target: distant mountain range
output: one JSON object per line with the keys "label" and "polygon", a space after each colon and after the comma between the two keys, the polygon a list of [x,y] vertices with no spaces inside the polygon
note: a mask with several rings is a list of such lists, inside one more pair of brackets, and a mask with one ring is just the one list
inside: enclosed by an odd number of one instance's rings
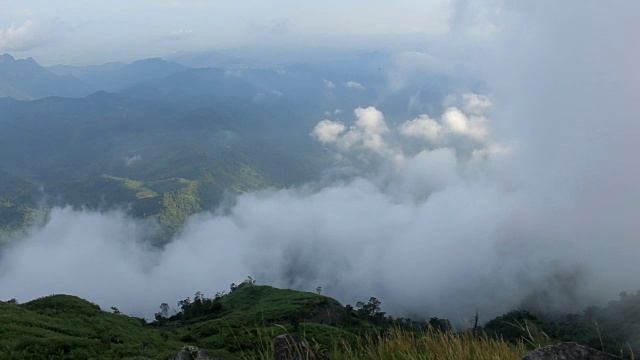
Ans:
{"label": "distant mountain range", "polygon": [[194,68],[157,58],[146,59],[127,64],[119,62],[87,66],[56,65],[45,69],[31,58],[17,60],[8,54],[0,56],[0,232],[23,227],[39,214],[35,209],[68,204],[93,208],[127,207],[133,216],[157,219],[164,238],[176,231],[190,214],[216,206],[225,195],[265,188],[291,185],[314,179],[331,158],[309,135],[316,123],[325,117],[350,123],[353,109],[373,105],[383,111],[390,124],[417,116],[410,104],[422,104],[419,110],[440,106],[453,89],[465,85],[446,76],[427,76],[397,88],[393,59],[385,53],[361,53],[348,59],[309,63],[284,64],[270,67],[246,67],[251,61],[235,56],[210,52],[175,56],[176,61],[193,65],[221,65],[227,68]]}
{"label": "distant mountain range", "polygon": [[133,85],[144,82],[165,77],[190,68],[173,62],[168,62],[159,58],[151,58],[137,61],[130,64],[118,63],[118,62],[95,66],[81,66],[59,65],[53,66],[48,69],[58,75],[67,75],[74,76],[94,89],[114,92],[119,91]]}
{"label": "distant mountain range", "polygon": [[[145,99],[104,92],[97,92],[85,98],[49,97],[31,101],[0,99],[0,232],[20,228],[31,221],[35,207],[69,204],[97,209],[128,205],[133,216],[158,219],[160,239],[167,239],[192,213],[217,206],[226,193],[233,194],[270,187],[278,187],[310,180],[317,175],[323,156],[320,147],[312,143],[291,141],[275,135],[279,132],[268,123],[271,118],[293,120],[285,108],[259,109],[250,106],[250,99],[221,98],[225,105],[198,108],[185,106],[178,100],[171,101],[171,91],[164,103],[162,97]],[[241,80],[230,79],[231,84],[240,83],[238,94],[252,96],[255,88]]]}
{"label": "distant mountain range", "polygon": [[71,76],[60,76],[55,74],[40,66],[36,61],[31,58],[17,60],[8,54],[0,55],[0,97],[11,97],[23,100],[27,100],[51,96],[66,96],[75,97],[84,96],[92,92],[92,88],[76,78]]}
{"label": "distant mountain range", "polygon": [[82,97],[96,91],[119,91],[131,86],[148,81],[161,78],[189,69],[188,67],[156,58],[146,59],[127,64],[117,62],[100,65],[81,66],[57,65],[47,68],[41,66],[33,58],[17,59],[8,54],[0,55],[0,97],[10,97],[21,100],[31,100],[50,96],[73,97]]}

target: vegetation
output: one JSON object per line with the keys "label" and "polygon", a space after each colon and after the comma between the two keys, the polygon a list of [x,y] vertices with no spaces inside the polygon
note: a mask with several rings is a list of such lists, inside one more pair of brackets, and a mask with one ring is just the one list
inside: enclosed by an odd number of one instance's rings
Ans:
{"label": "vegetation", "polygon": [[[621,298],[602,308],[588,307],[583,315],[570,315],[563,321],[550,321],[526,311],[513,311],[488,322],[484,327],[454,332],[446,319],[432,318],[428,321],[413,321],[405,319],[395,319],[382,312],[380,301],[372,297],[366,302],[358,302],[355,307],[342,305],[334,299],[319,294],[256,285],[253,279],[249,278],[239,284],[231,284],[229,293],[219,292],[210,299],[200,292],[179,302],[177,312],[168,303],[161,304],[153,322],[121,314],[119,309],[112,307],[110,313],[103,311],[96,305],[74,296],[53,295],[19,305],[14,299],[0,303],[0,359],[103,359],[144,357],[154,359],[169,359],[186,346],[196,346],[228,359],[270,359],[274,356],[271,344],[275,336],[290,333],[300,335],[316,350],[334,359],[518,359],[525,353],[535,348],[563,341],[573,341],[631,359],[637,345],[638,315],[636,310],[640,304],[640,294],[621,294]],[[600,327],[591,326],[589,319],[595,320]]]}
{"label": "vegetation", "polygon": [[145,326],[143,320],[123,315],[104,312],[96,305],[76,297],[65,295],[54,295],[20,305],[0,302],[0,359],[99,359],[134,358],[138,356],[160,359],[166,359],[175,354],[182,345],[174,336]]}
{"label": "vegetation", "polygon": [[[217,206],[226,195],[298,183],[313,178],[328,158],[319,145],[307,142],[310,130],[329,108],[334,113],[374,102],[392,117],[407,117],[406,98],[439,105],[454,89],[465,88],[460,82],[441,76],[383,97],[373,91],[384,79],[376,58],[370,63],[373,74],[355,67],[346,72],[350,78],[367,75],[370,90],[355,93],[338,86],[328,98],[323,79],[340,79],[339,72],[301,64],[275,71],[248,68],[231,77],[223,69],[189,69],[155,59],[110,69],[57,68],[64,73],[75,72],[85,83],[73,78],[56,76],[29,59],[17,61],[8,55],[1,55],[0,95],[28,101],[0,98],[0,243],[46,217],[51,206],[64,205],[93,209],[124,208],[135,217],[155,221],[157,246],[177,232],[191,214]],[[628,358],[640,351],[640,293],[624,294],[604,307],[590,306],[580,314],[559,315],[537,314],[519,308],[470,330],[456,333],[447,319],[426,316],[419,320],[396,319],[383,312],[380,300],[374,297],[351,306],[322,295],[320,286],[312,293],[261,286],[250,278],[210,298],[200,292],[175,304],[161,303],[152,323],[122,314],[116,306],[106,313],[96,305],[73,296],[53,295],[19,305],[14,299],[0,303],[0,359],[170,359],[185,345],[200,346],[228,359],[272,359],[271,339],[286,332],[303,336],[311,346],[335,359],[516,359],[530,349],[562,341],[573,341]],[[98,88],[119,93],[97,92],[83,98],[45,97],[50,95],[83,96]]]}
{"label": "vegetation", "polygon": [[[126,209],[133,217],[157,220],[158,228],[157,238],[162,244],[179,229],[189,215],[202,210],[215,208],[226,195],[296,183],[310,179],[317,173],[323,155],[319,147],[296,143],[287,136],[292,130],[277,134],[263,125],[268,118],[292,118],[285,108],[259,109],[239,103],[211,108],[186,109],[181,105],[133,99],[114,94],[99,92],[85,98],[47,98],[31,101],[0,101],[0,237],[31,225],[34,210],[66,205],[99,210],[114,208]],[[307,139],[309,130],[297,130]]]}

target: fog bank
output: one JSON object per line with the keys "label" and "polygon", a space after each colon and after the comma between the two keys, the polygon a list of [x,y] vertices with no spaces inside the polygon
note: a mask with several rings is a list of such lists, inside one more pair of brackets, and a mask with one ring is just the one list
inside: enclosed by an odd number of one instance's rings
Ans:
{"label": "fog bank", "polygon": [[640,98],[637,86],[640,74],[632,60],[640,55],[639,44],[629,38],[640,25],[630,22],[639,5],[623,2],[608,5],[604,12],[596,1],[556,3],[544,1],[534,5],[503,5],[495,22],[498,35],[469,57],[474,69],[485,76],[492,94],[456,93],[444,111],[391,123],[375,106],[359,108],[341,122],[322,118],[310,135],[336,156],[336,168],[354,169],[350,178],[327,180],[291,189],[244,194],[225,214],[205,213],[192,217],[181,233],[161,251],[148,248],[143,241],[147,226],[116,211],[103,213],[56,208],[44,226],[32,229],[26,237],[0,250],[0,297],[27,300],[52,293],[77,294],[105,307],[116,306],[124,312],[150,317],[162,301],[176,308],[176,302],[199,290],[209,297],[250,275],[262,284],[311,290],[321,285],[324,293],[347,303],[378,296],[384,309],[395,316],[469,318],[477,307],[485,320],[516,307],[527,306],[550,311],[580,311],[583,305],[616,297],[619,292],[640,290],[639,261],[640,168],[636,150],[640,133],[636,110]]}

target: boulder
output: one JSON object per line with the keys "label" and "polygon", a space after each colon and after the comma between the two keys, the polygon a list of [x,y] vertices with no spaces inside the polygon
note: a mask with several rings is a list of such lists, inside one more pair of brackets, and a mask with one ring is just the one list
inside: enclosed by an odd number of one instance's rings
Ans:
{"label": "boulder", "polygon": [[211,355],[207,350],[202,349],[192,346],[185,346],[177,355],[173,360],[226,360],[222,358]]}
{"label": "boulder", "polygon": [[538,349],[522,357],[521,360],[620,360],[621,358],[587,347],[571,342],[566,342],[555,345],[549,346],[544,348]]}
{"label": "boulder", "polygon": [[298,336],[289,334],[285,334],[276,337],[273,342],[274,350],[274,360],[329,360],[326,356],[317,353],[310,349],[303,339]]}

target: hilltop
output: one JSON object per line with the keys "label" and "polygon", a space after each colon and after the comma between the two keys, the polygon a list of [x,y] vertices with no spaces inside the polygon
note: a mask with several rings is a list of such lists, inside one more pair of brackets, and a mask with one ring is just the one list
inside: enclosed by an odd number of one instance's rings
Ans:
{"label": "hilltop", "polygon": [[207,299],[197,294],[193,300],[186,299],[181,302],[181,311],[168,318],[158,313],[154,322],[121,314],[114,307],[111,313],[103,311],[98,305],[74,296],[66,295],[52,295],[17,305],[13,301],[0,303],[0,346],[3,350],[0,359],[65,358],[94,358],[101,359],[146,357],[156,359],[171,358],[185,345],[197,345],[229,359],[257,357],[274,336],[288,331],[303,334],[325,348],[336,339],[356,342],[356,332],[369,327],[358,319],[349,323],[350,328],[338,325],[346,323],[347,309],[334,299],[319,294],[255,285],[245,281],[228,294],[219,294],[213,299]]}
{"label": "hilltop", "polygon": [[[380,358],[366,352],[376,351],[395,352],[409,351],[408,344],[413,351],[426,345],[423,341],[432,342],[430,346],[469,346],[463,352],[472,358],[475,351],[504,353],[507,358],[518,358],[527,350],[564,341],[572,341],[616,354],[637,348],[637,325],[640,320],[635,312],[640,302],[640,293],[632,294],[623,293],[620,300],[611,302],[605,307],[588,307],[583,314],[570,314],[563,318],[553,319],[521,310],[513,311],[487,322],[484,326],[455,333],[448,320],[432,317],[427,321],[415,321],[387,316],[376,298],[346,306],[332,298],[315,293],[257,285],[250,277],[239,285],[232,284],[230,293],[220,292],[208,299],[200,292],[179,302],[177,312],[168,304],[161,304],[153,322],[122,314],[114,306],[109,313],[87,300],[68,295],[52,295],[21,304],[14,301],[0,302],[0,359],[92,359],[133,358],[170,359],[185,346],[197,346],[227,359],[254,359],[271,357],[271,341],[277,336],[286,333],[297,334],[305,338],[315,350],[342,359]],[[427,349],[423,351],[440,351],[444,349]],[[601,325],[594,329],[593,322]]]}

